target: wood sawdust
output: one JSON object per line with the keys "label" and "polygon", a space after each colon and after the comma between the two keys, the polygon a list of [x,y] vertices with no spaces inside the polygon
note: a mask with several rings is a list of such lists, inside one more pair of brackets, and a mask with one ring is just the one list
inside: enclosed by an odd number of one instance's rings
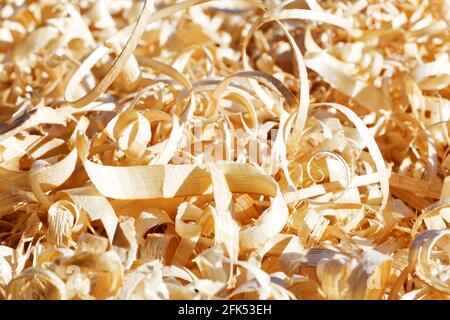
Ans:
{"label": "wood sawdust", "polygon": [[0,299],[450,299],[450,0],[354,0],[348,1],[276,0],[158,0],[0,0]]}

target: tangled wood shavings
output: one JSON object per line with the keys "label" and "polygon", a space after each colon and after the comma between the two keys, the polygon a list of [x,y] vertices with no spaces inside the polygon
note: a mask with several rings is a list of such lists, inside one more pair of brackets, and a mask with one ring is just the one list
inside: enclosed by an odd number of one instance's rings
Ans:
{"label": "tangled wood shavings", "polygon": [[450,28],[450,0],[360,0],[354,1],[276,0],[159,0],[35,0],[0,0],[0,299],[450,299]]}

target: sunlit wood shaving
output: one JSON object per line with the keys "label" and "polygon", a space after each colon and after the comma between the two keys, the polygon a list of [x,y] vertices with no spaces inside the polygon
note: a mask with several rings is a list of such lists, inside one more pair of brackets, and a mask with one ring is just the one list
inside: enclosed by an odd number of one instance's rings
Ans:
{"label": "sunlit wood shaving", "polygon": [[450,4],[448,0],[339,1],[189,0],[126,0],[118,1],[0,0],[0,299],[394,299],[450,299]]}

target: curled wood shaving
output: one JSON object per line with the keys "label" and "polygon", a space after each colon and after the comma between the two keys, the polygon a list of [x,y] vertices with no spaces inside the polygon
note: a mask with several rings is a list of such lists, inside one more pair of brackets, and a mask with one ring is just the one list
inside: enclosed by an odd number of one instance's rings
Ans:
{"label": "curled wood shaving", "polygon": [[116,1],[0,0],[0,299],[450,299],[450,244],[450,79],[449,38],[450,4],[447,0],[287,1],[238,0],[234,1],[185,0],[175,1],[131,0]]}

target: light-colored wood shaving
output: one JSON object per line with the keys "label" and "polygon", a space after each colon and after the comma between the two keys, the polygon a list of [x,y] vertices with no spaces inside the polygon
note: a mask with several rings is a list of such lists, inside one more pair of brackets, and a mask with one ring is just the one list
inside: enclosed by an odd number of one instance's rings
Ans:
{"label": "light-colored wood shaving", "polygon": [[156,0],[64,0],[0,0],[0,299],[450,299],[450,0],[360,0],[354,1],[276,0]]}

